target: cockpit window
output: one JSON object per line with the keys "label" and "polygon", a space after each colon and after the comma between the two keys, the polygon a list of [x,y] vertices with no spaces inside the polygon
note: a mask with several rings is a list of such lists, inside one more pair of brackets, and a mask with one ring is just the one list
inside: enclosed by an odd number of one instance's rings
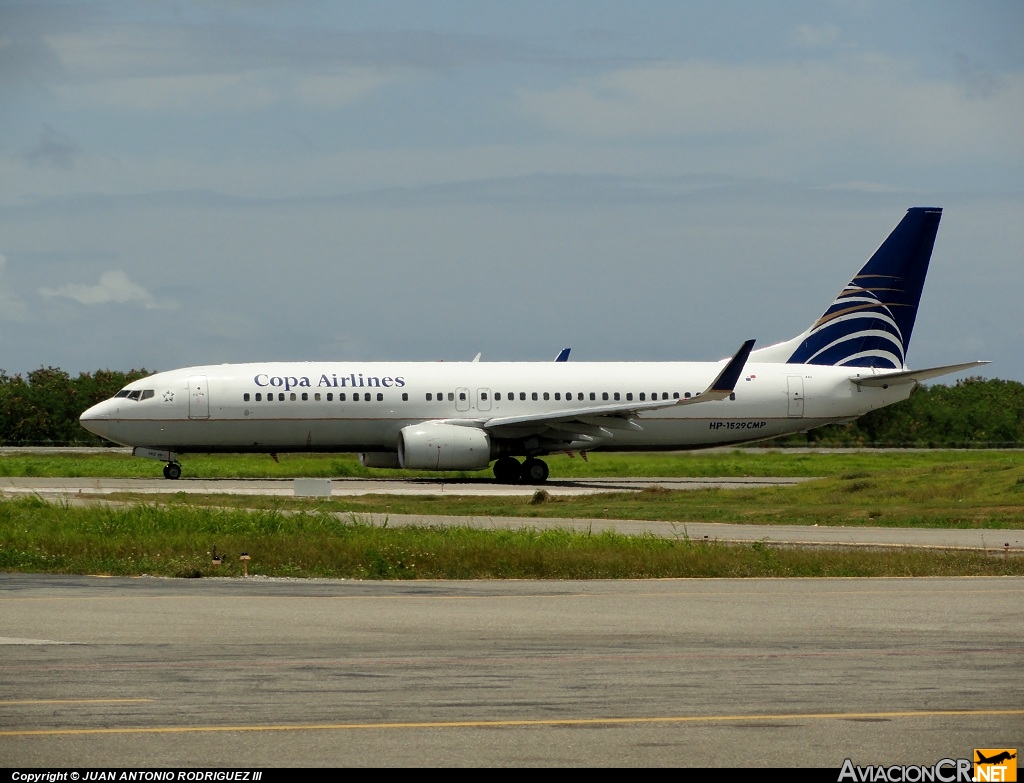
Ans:
{"label": "cockpit window", "polygon": [[115,394],[115,398],[124,398],[138,401],[152,398],[155,394],[155,390],[151,389],[140,390],[140,389],[123,389]]}

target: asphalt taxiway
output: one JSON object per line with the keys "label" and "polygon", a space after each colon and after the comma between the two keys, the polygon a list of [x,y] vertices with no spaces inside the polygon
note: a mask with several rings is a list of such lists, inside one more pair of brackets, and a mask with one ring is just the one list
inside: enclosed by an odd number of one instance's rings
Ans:
{"label": "asphalt taxiway", "polygon": [[367,766],[820,766],[838,769],[846,757],[859,765],[931,765],[944,758],[969,758],[975,748],[1019,747],[1024,731],[1021,673],[1024,667],[1024,578],[587,581],[389,582],[240,579],[170,580],[0,574],[0,765],[44,767]]}

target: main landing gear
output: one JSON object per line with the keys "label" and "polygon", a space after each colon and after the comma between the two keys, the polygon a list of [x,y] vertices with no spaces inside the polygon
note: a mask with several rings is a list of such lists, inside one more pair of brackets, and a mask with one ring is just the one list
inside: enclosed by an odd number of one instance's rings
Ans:
{"label": "main landing gear", "polygon": [[493,470],[496,480],[502,483],[542,484],[548,479],[549,473],[548,465],[542,460],[535,458],[528,458],[522,463],[512,457],[501,457],[494,463]]}

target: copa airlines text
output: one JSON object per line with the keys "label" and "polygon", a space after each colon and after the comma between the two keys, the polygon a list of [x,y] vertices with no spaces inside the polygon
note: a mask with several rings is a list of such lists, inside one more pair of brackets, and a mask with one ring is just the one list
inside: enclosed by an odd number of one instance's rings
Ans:
{"label": "copa airlines text", "polygon": [[[362,373],[352,373],[340,376],[332,372],[330,376],[325,373],[321,374],[316,384],[317,387],[342,388],[400,388],[406,385],[404,377],[379,376],[368,376],[364,377]],[[295,388],[312,388],[313,384],[308,376],[271,376],[265,373],[259,373],[253,377],[253,383],[259,387],[283,387],[285,391]]]}
{"label": "copa airlines text", "polygon": [[754,351],[749,339],[730,357],[717,362],[488,362],[374,363],[288,362],[199,366],[158,373],[135,382],[81,414],[82,426],[109,440],[134,447],[137,454],[165,460],[164,476],[179,478],[178,452],[359,451],[366,466],[426,470],[482,470],[491,464],[498,481],[540,483],[549,477],[544,455],[565,452],[692,449],[762,440],[854,418],[907,397],[919,381],[985,364],[973,362],[916,370],[907,369],[905,359],[942,210],[914,207],[814,323],[791,340]]}

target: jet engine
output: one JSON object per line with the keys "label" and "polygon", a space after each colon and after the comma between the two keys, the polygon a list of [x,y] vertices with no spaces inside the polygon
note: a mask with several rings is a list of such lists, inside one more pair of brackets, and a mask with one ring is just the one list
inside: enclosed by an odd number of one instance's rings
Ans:
{"label": "jet engine", "polygon": [[404,427],[399,434],[398,459],[401,467],[408,469],[441,470],[479,470],[488,467],[491,457],[491,445],[489,436],[482,430],[475,427],[428,422]]}

